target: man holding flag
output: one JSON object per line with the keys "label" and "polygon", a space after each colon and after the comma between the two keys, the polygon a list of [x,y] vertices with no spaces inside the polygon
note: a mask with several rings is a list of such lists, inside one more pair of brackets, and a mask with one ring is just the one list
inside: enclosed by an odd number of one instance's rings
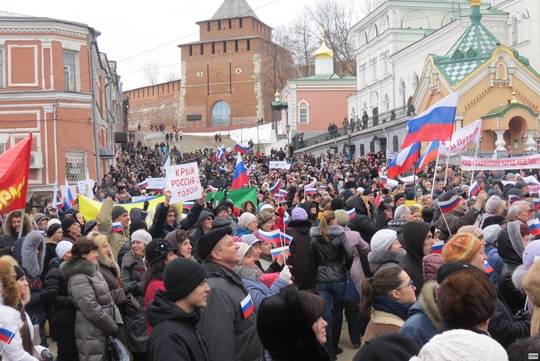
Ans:
{"label": "man holding flag", "polygon": [[456,191],[448,191],[444,193],[439,197],[438,202],[441,212],[438,222],[437,227],[441,232],[439,239],[446,241],[453,235],[463,226],[470,225],[474,225],[477,219],[482,210],[488,197],[486,190],[482,190],[478,193],[475,205],[467,212],[465,201]]}

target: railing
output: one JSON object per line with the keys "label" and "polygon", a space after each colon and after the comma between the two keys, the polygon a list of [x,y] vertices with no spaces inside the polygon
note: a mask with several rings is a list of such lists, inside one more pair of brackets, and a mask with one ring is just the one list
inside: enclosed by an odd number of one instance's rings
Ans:
{"label": "railing", "polygon": [[[390,110],[368,118],[367,120],[367,124],[361,122],[355,122],[355,127],[352,136],[360,132],[383,124],[392,123],[402,118],[407,116],[407,106],[402,106],[397,108]],[[295,149],[300,149],[321,143],[336,138],[347,135],[343,126],[339,126],[336,130],[328,131],[313,137],[309,138],[302,133],[293,136],[293,142],[295,146]]]}

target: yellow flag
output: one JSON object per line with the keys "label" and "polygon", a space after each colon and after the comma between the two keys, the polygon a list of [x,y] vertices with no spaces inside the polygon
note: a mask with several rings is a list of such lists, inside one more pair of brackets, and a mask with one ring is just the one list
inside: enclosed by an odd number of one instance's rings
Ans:
{"label": "yellow flag", "polygon": [[[100,211],[102,203],[90,199],[79,194],[78,197],[79,211],[87,221],[94,219],[96,219]],[[148,197],[151,199],[148,199],[149,203],[148,211],[156,207],[157,207],[158,203],[162,203],[164,199],[162,195],[155,197]],[[143,209],[144,205],[144,200],[139,202],[128,203],[120,204],[124,207],[130,212],[132,208],[138,208]],[[179,208],[182,209],[181,205]]]}

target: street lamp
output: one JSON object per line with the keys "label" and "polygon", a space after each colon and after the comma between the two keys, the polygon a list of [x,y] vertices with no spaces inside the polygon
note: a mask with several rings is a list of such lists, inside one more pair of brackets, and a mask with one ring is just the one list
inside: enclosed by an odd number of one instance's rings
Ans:
{"label": "street lamp", "polygon": [[350,125],[346,127],[345,130],[348,137],[349,154],[349,158],[353,157],[352,156],[351,151],[351,137],[353,130],[353,125]]}
{"label": "street lamp", "polygon": [[243,143],[243,119],[240,120],[241,130],[241,142],[239,143]]}

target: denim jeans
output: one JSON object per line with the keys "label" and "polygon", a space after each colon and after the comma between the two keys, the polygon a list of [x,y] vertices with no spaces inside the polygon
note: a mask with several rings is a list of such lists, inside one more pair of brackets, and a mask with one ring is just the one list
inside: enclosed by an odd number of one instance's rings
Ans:
{"label": "denim jeans", "polygon": [[360,344],[361,334],[361,320],[359,314],[359,305],[355,303],[346,301],[344,304],[345,312],[345,316],[347,320],[349,336],[352,344]]}
{"label": "denim jeans", "polygon": [[316,293],[324,299],[326,304],[325,312],[323,318],[328,324],[326,327],[326,335],[327,341],[324,345],[331,357],[335,356],[335,351],[338,347],[340,338],[343,319],[343,310],[344,306],[343,301],[346,289],[346,282],[330,282],[326,283],[316,283]]}

